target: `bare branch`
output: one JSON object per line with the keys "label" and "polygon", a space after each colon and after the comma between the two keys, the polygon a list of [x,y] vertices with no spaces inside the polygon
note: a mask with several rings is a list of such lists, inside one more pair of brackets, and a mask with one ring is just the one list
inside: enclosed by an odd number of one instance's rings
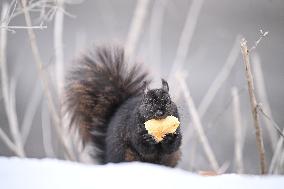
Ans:
{"label": "bare branch", "polygon": [[34,29],[38,29],[42,30],[47,28],[47,26],[43,26],[42,25],[38,26],[33,26],[29,27],[25,26],[1,26],[0,28],[11,30],[16,29],[30,29],[28,28]]}
{"label": "bare branch", "polygon": [[55,157],[55,155],[52,144],[51,128],[50,117],[45,105],[44,104],[46,103],[43,103],[42,106],[41,114],[41,118],[42,124],[41,123],[42,129],[43,145],[45,153],[47,157]]}
{"label": "bare branch", "polygon": [[284,135],[281,130],[279,125],[271,118],[272,117],[267,114],[269,113],[266,113],[263,109],[262,104],[258,104],[257,106],[257,110],[262,113],[263,116],[268,120],[273,123],[272,126],[278,133],[280,136],[284,137]]}
{"label": "bare branch", "polygon": [[[57,87],[57,93],[59,101],[59,108],[61,111],[61,106],[62,102],[61,98],[64,93],[64,61],[63,40],[63,36],[64,16],[64,12],[61,10],[64,10],[64,0],[58,0],[57,3],[57,9],[54,22],[54,39],[55,61],[55,70],[57,82],[56,81]],[[76,158],[72,143],[70,139],[69,126],[66,121],[65,117],[62,117],[62,112],[60,111],[59,113],[61,118],[60,120],[61,130],[61,134],[64,141],[65,139],[65,143],[70,153],[74,155],[74,158]]]}
{"label": "bare branch", "polygon": [[130,62],[134,61],[133,60],[133,57],[135,54],[138,42],[142,31],[147,13],[148,10],[149,0],[138,0],[134,14],[130,27],[128,34],[127,39],[125,46],[125,50],[126,54],[128,57]]}
{"label": "bare branch", "polygon": [[[260,57],[255,53],[253,53],[252,56],[252,62],[254,70],[255,80],[257,93],[261,102],[265,108],[268,114],[271,118],[273,120],[270,106],[268,100],[267,96],[265,83],[264,80]],[[275,149],[277,140],[277,136],[275,130],[273,130],[273,126],[269,120],[268,119],[264,119],[266,127],[267,130],[270,137],[270,144],[272,148],[273,152]]]}
{"label": "bare branch", "polygon": [[[198,108],[198,112],[201,120],[203,116],[204,116],[212,102],[213,102],[214,98],[219,90],[230,74],[236,62],[239,55],[239,41],[238,41],[241,37],[237,36],[234,44],[224,65],[221,70],[216,77],[203,98]],[[187,143],[188,141],[187,132],[186,130],[185,135],[184,142]],[[179,88],[176,93],[177,96],[179,93]],[[192,125],[192,122],[190,121],[189,125]]]}
{"label": "bare branch", "polygon": [[260,160],[261,174],[265,174],[267,173],[267,169],[265,153],[265,149],[264,149],[262,133],[259,123],[259,117],[257,109],[257,102],[256,97],[254,91],[254,86],[253,77],[250,65],[249,58],[249,50],[247,46],[247,41],[243,38],[240,45],[241,46],[241,50],[243,57],[243,62],[244,62],[246,78],[248,86],[248,90],[250,99],[251,109],[254,125],[256,137],[256,142]]}
{"label": "bare branch", "polygon": [[[18,15],[23,13],[21,12],[23,11],[16,11],[17,5],[18,5],[18,1],[16,0],[14,0],[10,3],[9,8],[6,13],[5,16],[2,17],[1,22],[5,22],[5,25],[1,25],[0,28],[1,28],[5,29],[14,33],[16,32],[15,29],[28,29],[28,27],[26,26],[11,26],[9,25],[12,19]],[[36,29],[46,29],[47,27],[42,24],[39,26],[31,26],[31,28]],[[36,6],[40,1],[38,1],[33,4],[32,5]],[[33,8],[32,10],[33,6],[31,6],[30,11],[31,11],[35,10]],[[33,1],[28,2],[31,4],[32,2]]]}
{"label": "bare branch", "polygon": [[[57,11],[55,16],[54,25],[54,44],[56,69],[57,89],[57,93],[59,97],[59,99],[63,91],[64,77],[64,62],[63,43],[63,31],[64,17],[64,13],[61,11]],[[60,9],[64,9],[64,0],[59,0],[58,2],[58,6]]]}
{"label": "bare branch", "polygon": [[242,174],[244,170],[243,163],[243,155],[242,151],[243,145],[242,129],[243,129],[241,121],[242,120],[241,116],[240,103],[238,92],[238,89],[235,87],[233,87],[231,91],[233,100],[233,111],[235,130],[235,160],[237,171],[237,173]]}
{"label": "bare branch", "polygon": [[[5,29],[1,29],[0,32],[1,32],[0,37],[1,44],[0,50],[1,72],[1,80],[4,103],[4,105],[9,124],[10,131],[13,139],[14,144],[16,147],[16,154],[21,157],[25,157],[25,154],[21,140],[21,136],[19,131],[17,115],[16,113],[14,100],[13,98],[15,94],[10,94],[8,77],[7,72],[6,52],[7,34],[7,30]],[[1,19],[5,20],[4,17],[7,13],[8,9],[8,5],[4,3],[2,8],[2,12]],[[1,26],[7,26],[7,23],[4,21],[1,24]],[[15,82],[12,82],[12,90],[14,86],[15,88]]]}
{"label": "bare branch", "polygon": [[[15,33],[16,33],[15,29],[28,29],[28,28],[28,27],[22,26],[7,26],[3,27],[0,27],[0,29],[5,29],[10,32]],[[29,28],[36,29],[38,29],[42,30],[47,28],[47,26],[33,26],[29,27]]]}
{"label": "bare branch", "polygon": [[2,139],[2,140],[11,151],[12,151],[16,154],[18,154],[17,148],[16,147],[12,141],[11,141],[7,135],[2,129],[0,126],[0,139]]}
{"label": "bare branch", "polygon": [[253,46],[248,50],[251,51],[255,49],[256,49],[256,48],[259,44],[263,38],[267,36],[269,32],[267,31],[265,32],[264,33],[262,29],[258,30],[260,31],[260,36],[258,40],[256,41],[255,42],[254,46]]}
{"label": "bare branch", "polygon": [[[277,167],[281,167],[280,160],[281,162],[281,153],[283,153],[284,138],[282,137],[280,137],[276,145],[274,152],[269,168],[269,174],[277,173],[276,172],[276,170],[279,168]],[[284,129],[282,129],[282,134],[284,133]]]}
{"label": "bare branch", "polygon": [[187,15],[184,27],[180,36],[176,54],[176,56],[173,63],[169,77],[168,77],[170,81],[176,78],[174,78],[174,77],[177,71],[180,70],[185,62],[187,54],[193,35],[194,34],[198,18],[203,4],[203,0],[193,0]]}
{"label": "bare branch", "polygon": [[[44,92],[47,98],[49,110],[55,122],[56,123],[52,125],[54,125],[59,139],[67,155],[70,160],[75,160],[74,155],[71,154],[65,141],[61,135],[60,120],[59,116],[52,98],[51,92],[50,92],[48,84],[48,80],[46,74],[43,69],[43,63],[41,58],[40,55],[37,43],[35,34],[32,28],[27,28],[28,33],[31,47],[37,68],[38,73],[43,86]],[[28,27],[31,27],[32,24],[31,19],[29,12],[25,9],[26,7],[27,1],[25,0],[21,0],[25,17],[26,22]]]}
{"label": "bare branch", "polygon": [[179,75],[177,75],[177,79],[178,81],[185,98],[191,117],[193,121],[193,125],[197,133],[199,140],[201,143],[204,150],[206,156],[211,166],[214,171],[218,171],[219,170],[219,166],[215,157],[214,153],[206,136],[202,126],[201,121],[197,112],[196,107],[192,98],[189,90],[184,79]]}
{"label": "bare branch", "polygon": [[[278,168],[281,154],[281,152],[283,149],[283,143],[284,141],[282,137],[280,137],[278,141],[273,155],[269,168],[269,174],[275,174],[275,170]],[[284,133],[284,130],[283,131]]]}
{"label": "bare branch", "polygon": [[7,19],[8,19],[6,22],[8,26],[11,20],[11,16],[9,16],[10,10],[12,8],[13,6],[13,8],[10,15],[13,15],[16,9],[17,5],[17,0],[13,0],[10,5],[10,8],[8,12],[7,10],[7,17],[8,15]]}
{"label": "bare branch", "polygon": [[156,64],[153,64],[154,68],[153,70],[158,74],[155,75],[161,76],[161,58],[162,54],[161,50],[162,42],[162,31],[163,26],[165,9],[168,2],[168,0],[156,0],[154,3],[152,10],[151,16],[149,36],[149,52],[150,62]]}
{"label": "bare branch", "polygon": [[284,165],[284,151],[282,148],[282,154],[280,156],[280,161],[278,169],[278,173],[281,174],[283,174],[284,172],[284,167],[283,169]]}
{"label": "bare branch", "polygon": [[202,99],[200,104],[198,108],[198,112],[200,116],[201,120],[202,119],[215,97],[217,93],[220,89],[229,76],[233,68],[233,67],[237,61],[239,54],[240,54],[239,49],[239,44],[240,36],[237,36],[233,45],[233,46],[225,63],[214,80],[210,86],[208,90]]}
{"label": "bare branch", "polygon": [[30,132],[30,128],[31,130],[33,120],[36,113],[36,111],[42,97],[42,91],[38,85],[38,83],[36,83],[36,85],[32,95],[31,96],[28,102],[28,104],[25,110],[25,112],[23,120],[21,127],[22,139],[23,144],[25,144]]}

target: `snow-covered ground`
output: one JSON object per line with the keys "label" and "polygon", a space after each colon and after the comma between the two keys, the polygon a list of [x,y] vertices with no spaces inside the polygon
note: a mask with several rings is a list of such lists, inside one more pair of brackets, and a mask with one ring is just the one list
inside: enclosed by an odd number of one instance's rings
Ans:
{"label": "snow-covered ground", "polygon": [[235,188],[242,189],[247,188],[264,189],[284,188],[284,176],[243,176],[231,174],[207,177],[201,176],[177,169],[173,169],[149,164],[141,163],[108,164],[103,166],[91,165],[86,165],[64,161],[49,159],[37,160],[39,159],[25,159],[0,157],[0,188],[3,189],[57,189],[55,188],[66,189],[111,188],[129,188],[134,189],[161,188],[165,189],[168,188],[173,189],[178,188],[199,189],[208,188],[212,189],[216,188],[220,189],[224,188],[228,189]]}

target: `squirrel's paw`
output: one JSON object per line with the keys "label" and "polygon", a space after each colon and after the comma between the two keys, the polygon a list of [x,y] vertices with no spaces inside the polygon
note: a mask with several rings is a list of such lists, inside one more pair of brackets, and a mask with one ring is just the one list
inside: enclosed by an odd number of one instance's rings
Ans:
{"label": "squirrel's paw", "polygon": [[143,134],[143,138],[144,142],[148,144],[153,145],[157,144],[157,143],[153,136],[147,133],[145,134]]}
{"label": "squirrel's paw", "polygon": [[165,134],[167,135],[163,138],[162,143],[170,144],[174,142],[177,137],[177,134],[175,133],[167,133],[169,134]]}
{"label": "squirrel's paw", "polygon": [[173,152],[178,150],[178,149],[181,144],[181,138],[180,134],[176,133],[170,133],[166,135],[161,143],[161,145],[164,153],[169,154]]}

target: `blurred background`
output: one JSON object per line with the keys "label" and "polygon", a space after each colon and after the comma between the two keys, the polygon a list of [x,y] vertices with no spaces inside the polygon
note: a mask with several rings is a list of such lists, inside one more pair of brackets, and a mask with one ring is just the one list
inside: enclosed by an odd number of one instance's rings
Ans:
{"label": "blurred background", "polygon": [[[208,154],[204,152],[204,145],[200,141],[200,132],[196,132],[196,124],[192,118],[191,108],[196,109],[204,132],[220,169],[227,172],[259,173],[259,160],[244,67],[240,47],[241,38],[244,37],[248,42],[249,48],[255,46],[255,41],[261,40],[250,54],[254,74],[257,99],[266,115],[260,112],[260,125],[262,129],[267,162],[270,173],[283,173],[284,153],[281,138],[274,127],[283,128],[284,122],[284,90],[283,86],[284,80],[284,1],[280,0],[174,0],[67,0],[63,1],[47,0],[29,0],[27,5],[31,18],[42,63],[42,69],[46,74],[47,82],[57,110],[60,109],[57,87],[62,85],[57,73],[63,70],[86,49],[94,45],[118,43],[125,46],[139,62],[143,62],[152,75],[154,80],[152,87],[160,86],[160,78],[165,78],[169,80],[171,92],[179,107],[184,138],[182,149],[182,158],[178,167],[189,171],[211,170],[213,165],[208,160]],[[0,125],[2,133],[6,133],[12,143],[21,145],[26,157],[37,158],[47,157],[65,159],[63,149],[55,131],[54,123],[47,107],[48,103],[31,48],[26,21],[21,6],[21,1],[1,0],[2,20],[1,50],[3,48],[4,32],[7,37],[6,53],[2,53],[1,61],[6,54],[6,80],[1,71],[1,90],[8,91],[6,99],[4,92],[0,96]],[[15,154],[4,141],[0,139],[0,156],[14,156]],[[189,101],[185,91],[190,92],[195,108],[188,106]],[[6,14],[3,14],[4,4],[9,5]],[[186,90],[181,87],[181,80],[186,83]],[[18,126],[18,131],[11,128],[11,124]],[[241,158],[235,153],[237,148],[241,154]],[[8,118],[7,111],[10,116],[15,115],[13,119]],[[56,65],[63,61],[61,68]],[[180,80],[175,78],[176,74],[180,76]],[[9,120],[17,120],[14,124]],[[18,144],[15,135],[19,138]]]}

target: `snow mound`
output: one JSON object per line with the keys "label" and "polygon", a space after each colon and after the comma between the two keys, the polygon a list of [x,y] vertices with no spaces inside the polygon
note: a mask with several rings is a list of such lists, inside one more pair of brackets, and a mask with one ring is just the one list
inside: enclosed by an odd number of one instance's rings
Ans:
{"label": "snow mound", "polygon": [[41,160],[35,159],[25,159],[0,157],[0,188],[3,189],[60,189],[70,189],[121,188],[125,189],[129,188],[134,189],[158,188],[169,189],[181,188],[198,189],[208,188],[213,189],[243,188],[270,189],[283,188],[284,184],[284,176],[248,176],[232,174],[228,174],[217,176],[207,177],[201,176],[178,169],[174,169],[150,164],[134,162],[134,163],[109,164],[105,165],[86,165],[72,162],[50,159],[45,159]]}

